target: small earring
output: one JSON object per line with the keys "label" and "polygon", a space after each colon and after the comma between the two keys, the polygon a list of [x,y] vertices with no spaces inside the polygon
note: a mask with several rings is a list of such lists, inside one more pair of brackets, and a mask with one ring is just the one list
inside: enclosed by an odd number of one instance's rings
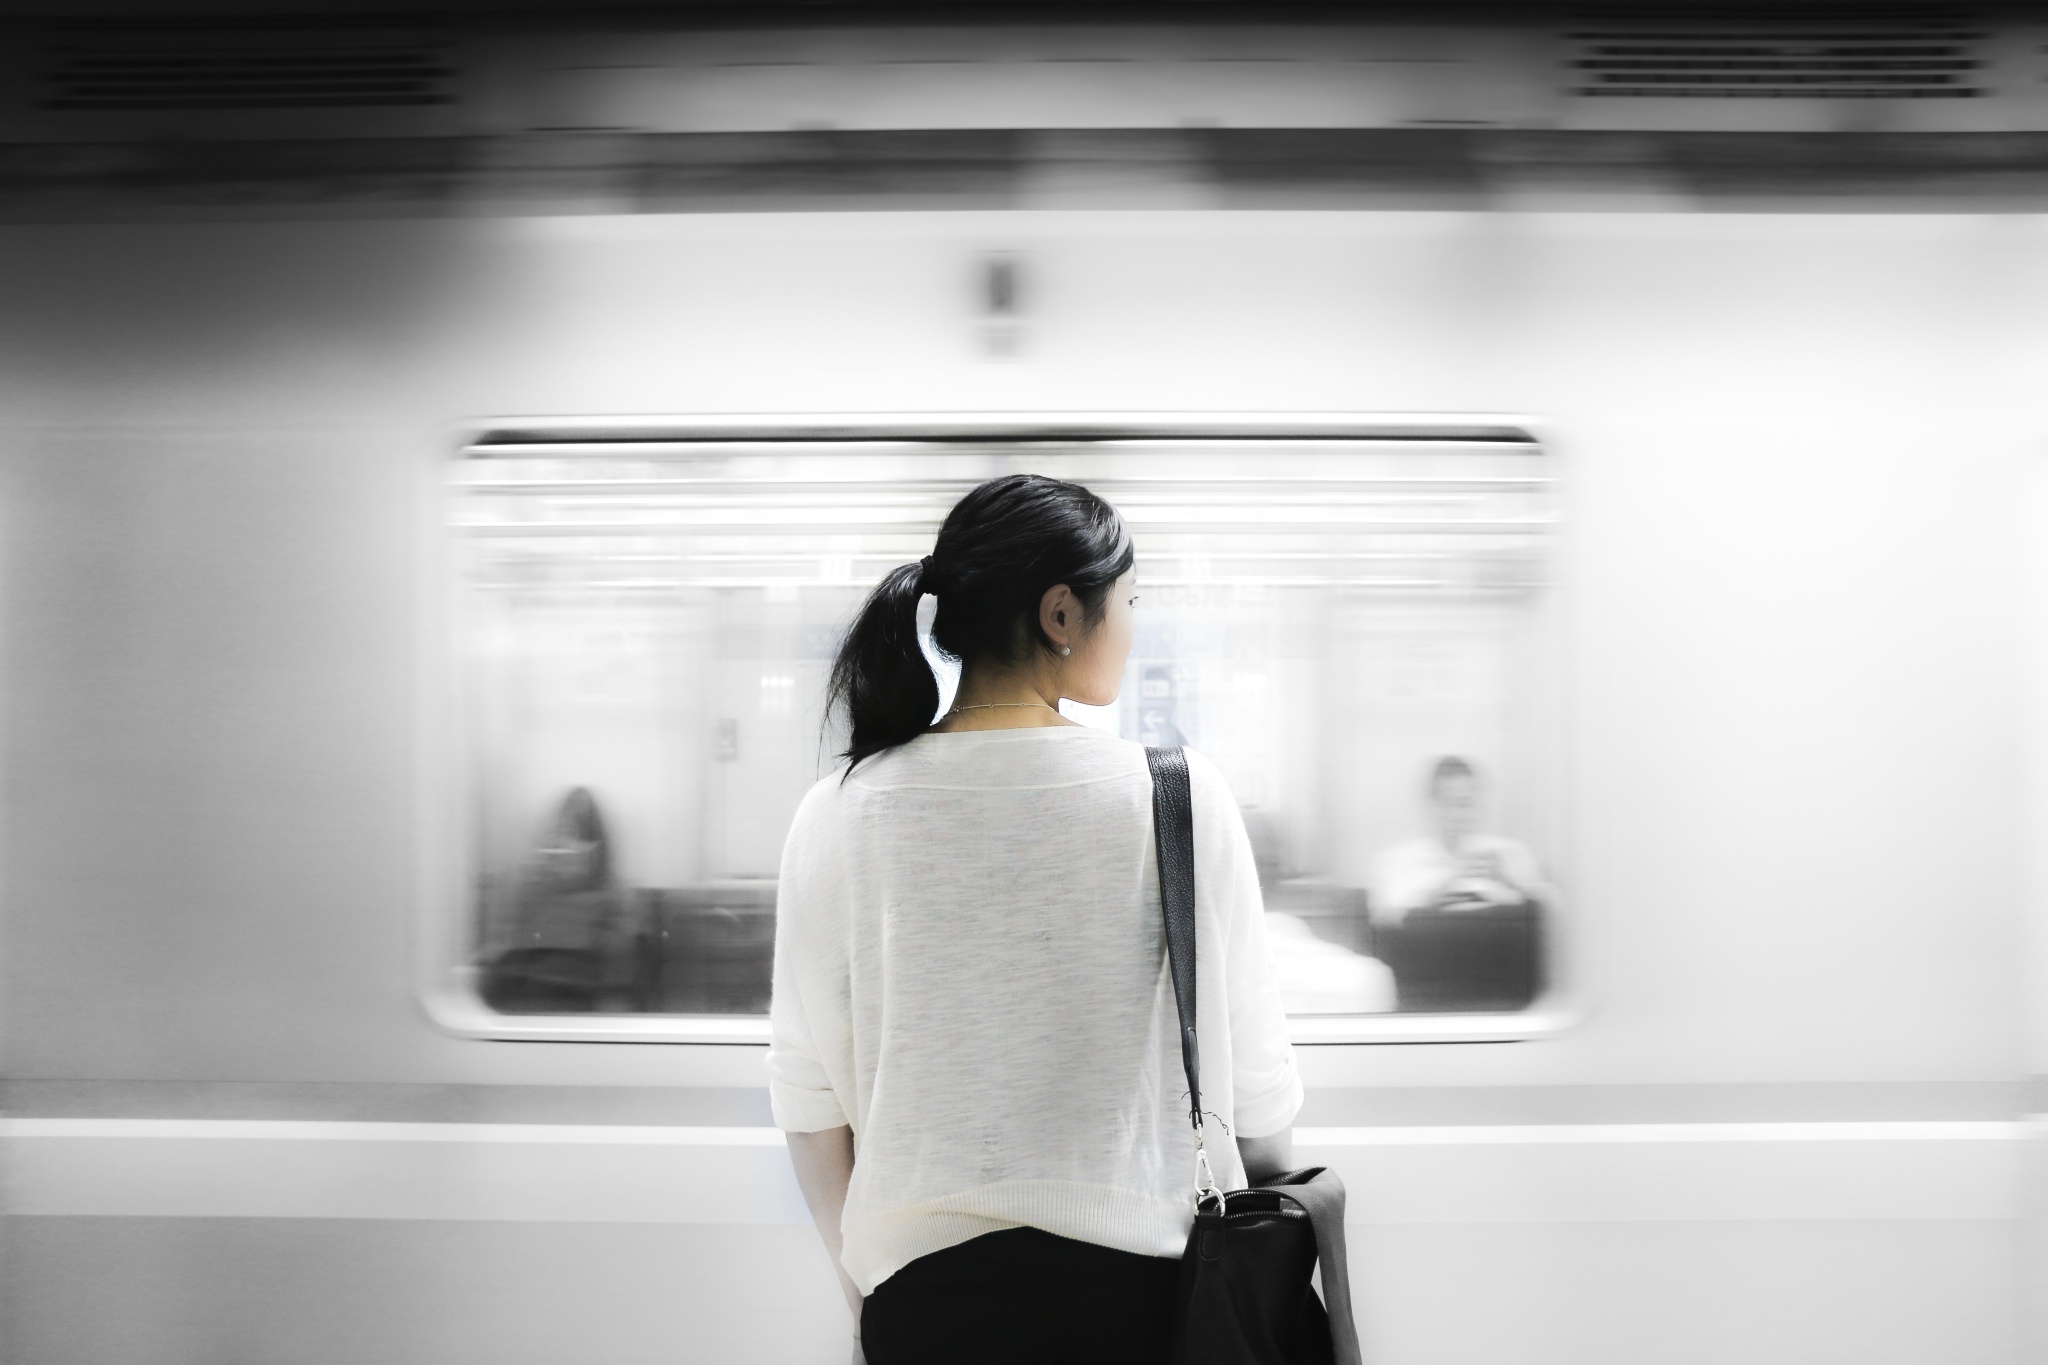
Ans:
{"label": "small earring", "polygon": [[1071,648],[1068,646],[1062,646],[1060,652],[1062,656],[1071,656]]}

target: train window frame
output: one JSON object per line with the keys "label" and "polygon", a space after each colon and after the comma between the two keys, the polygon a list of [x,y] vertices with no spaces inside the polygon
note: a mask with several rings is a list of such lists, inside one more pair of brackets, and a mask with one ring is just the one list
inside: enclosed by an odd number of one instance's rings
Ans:
{"label": "train window frame", "polygon": [[[1557,454],[1529,416],[1479,414],[1080,414],[1005,414],[516,418],[466,423],[433,463],[431,509],[421,528],[434,585],[420,619],[424,706],[418,810],[420,905],[415,959],[416,995],[432,1023],[449,1034],[477,1040],[761,1046],[770,1042],[767,1014],[501,1013],[486,1004],[478,990],[472,922],[477,871],[471,756],[464,738],[463,589],[458,541],[462,491],[454,474],[469,460],[519,454],[625,453],[654,447],[859,448],[893,445],[936,451],[1003,452],[1028,464],[1037,453],[1136,444],[1380,443],[1431,448],[1490,446],[1539,456],[1558,495]],[[1544,927],[1545,986],[1528,1006],[1511,1012],[1336,1014],[1290,1014],[1290,1037],[1303,1045],[1521,1041],[1549,1037],[1573,1027],[1586,1015],[1587,936],[1582,904],[1574,895],[1566,912],[1548,914]],[[1570,818],[1569,593],[1556,527],[1571,519],[1553,515],[1549,586],[1560,602],[1545,643],[1555,696],[1545,723],[1558,761],[1548,786],[1557,806],[1553,860],[1572,867],[1574,821]]]}

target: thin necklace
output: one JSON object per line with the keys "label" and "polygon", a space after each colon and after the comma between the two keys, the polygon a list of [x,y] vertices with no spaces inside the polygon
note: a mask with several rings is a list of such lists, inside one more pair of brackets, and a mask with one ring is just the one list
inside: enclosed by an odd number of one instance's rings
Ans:
{"label": "thin necklace", "polygon": [[1056,710],[1058,709],[1040,701],[1039,702],[978,704],[965,706],[956,706],[947,711],[948,715],[966,711],[981,709],[1022,708],[1037,707]]}

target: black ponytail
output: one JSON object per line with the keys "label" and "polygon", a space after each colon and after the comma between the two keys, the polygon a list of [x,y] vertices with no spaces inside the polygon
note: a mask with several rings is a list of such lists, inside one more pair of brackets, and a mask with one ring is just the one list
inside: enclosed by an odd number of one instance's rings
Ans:
{"label": "black ponytail", "polygon": [[826,708],[844,707],[850,720],[851,742],[844,756],[856,763],[872,754],[914,738],[931,724],[940,700],[938,681],[919,645],[916,619],[924,570],[920,564],[908,564],[890,571],[870,594],[842,644],[830,676]]}
{"label": "black ponytail", "polygon": [[868,597],[839,651],[829,682],[827,708],[844,707],[850,724],[849,766],[920,735],[933,723],[939,700],[938,682],[919,644],[916,619],[920,595],[932,593],[937,603],[931,637],[940,654],[965,662],[984,657],[1015,665],[1035,649],[1054,649],[1037,622],[1038,604],[1047,590],[1064,582],[1079,601],[1086,626],[1101,621],[1109,588],[1134,563],[1134,549],[1124,520],[1110,504],[1078,484],[1022,473],[988,481],[972,490],[948,513],[931,556],[891,571]]}

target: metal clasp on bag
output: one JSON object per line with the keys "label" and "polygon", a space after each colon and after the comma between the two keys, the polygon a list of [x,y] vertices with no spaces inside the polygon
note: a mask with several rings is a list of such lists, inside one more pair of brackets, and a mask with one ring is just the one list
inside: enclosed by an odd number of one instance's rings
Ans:
{"label": "metal clasp on bag", "polygon": [[1211,1196],[1216,1200],[1218,1214],[1226,1212],[1226,1194],[1216,1183],[1203,1143],[1201,1132],[1197,1129],[1197,1145],[1194,1170],[1194,1206],[1197,1216],[1201,1213],[1204,1199]]}

